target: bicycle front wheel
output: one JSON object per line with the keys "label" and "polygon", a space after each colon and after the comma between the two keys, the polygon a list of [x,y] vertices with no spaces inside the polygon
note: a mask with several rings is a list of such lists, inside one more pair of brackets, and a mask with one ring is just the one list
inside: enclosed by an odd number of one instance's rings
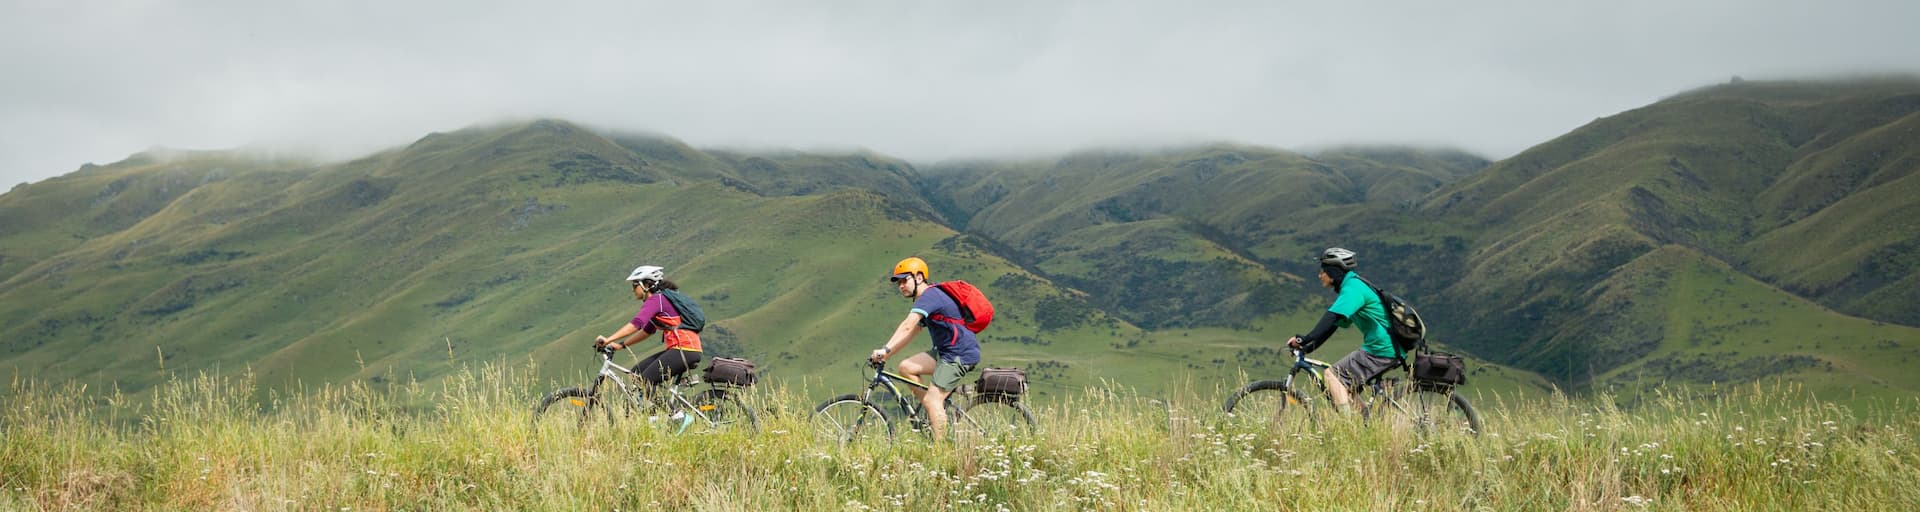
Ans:
{"label": "bicycle front wheel", "polygon": [[810,418],[811,427],[818,439],[840,445],[869,442],[891,439],[893,435],[892,425],[881,409],[853,394],[844,394],[825,401],[816,408]]}
{"label": "bicycle front wheel", "polygon": [[1420,435],[1455,434],[1478,436],[1482,429],[1481,421],[1476,411],[1466,399],[1444,386],[1414,382],[1394,387],[1393,410],[1388,412],[1395,429],[1404,428],[1409,429]]}
{"label": "bicycle front wheel", "polygon": [[759,431],[757,414],[738,399],[737,392],[720,387],[706,390],[694,397],[691,402],[699,417],[704,419],[705,426],[709,431],[741,430],[750,434],[755,434]]}
{"label": "bicycle front wheel", "polygon": [[1269,380],[1249,383],[1230,395],[1222,408],[1233,422],[1249,425],[1258,425],[1283,431],[1316,431],[1319,423],[1316,404],[1305,395],[1289,388],[1286,382]]}
{"label": "bicycle front wheel", "polygon": [[545,395],[536,406],[533,412],[532,426],[534,430],[561,428],[583,429],[597,422],[596,418],[602,418],[610,426],[613,419],[609,408],[600,403],[600,397],[587,388],[569,387],[553,391]]}
{"label": "bicycle front wheel", "polygon": [[993,394],[974,395],[959,412],[962,419],[959,426],[963,428],[970,427],[977,430],[979,434],[989,439],[1005,439],[1031,435],[1037,432],[1037,423],[1033,414],[1017,397]]}

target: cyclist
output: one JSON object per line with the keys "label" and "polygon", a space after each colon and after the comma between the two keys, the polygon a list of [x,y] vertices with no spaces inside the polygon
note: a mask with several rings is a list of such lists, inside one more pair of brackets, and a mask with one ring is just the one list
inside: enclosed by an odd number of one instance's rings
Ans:
{"label": "cyclist", "polygon": [[979,344],[973,332],[965,328],[958,304],[944,292],[933,286],[929,279],[928,265],[919,257],[908,257],[894,266],[890,279],[902,296],[914,300],[912,308],[883,347],[873,351],[869,360],[881,364],[910,342],[913,337],[923,329],[930,333],[934,349],[902,360],[898,366],[899,374],[929,386],[924,391],[917,387],[910,387],[919,399],[926,412],[935,441],[944,439],[946,415],[943,405],[946,399],[960,383],[962,377],[972,371],[981,359]]}
{"label": "cyclist", "polygon": [[1319,280],[1324,287],[1333,289],[1338,296],[1311,332],[1288,339],[1289,347],[1310,353],[1326,342],[1337,328],[1350,326],[1358,329],[1363,337],[1361,347],[1341,359],[1326,371],[1325,380],[1337,408],[1345,409],[1366,382],[1402,364],[1401,355],[1388,335],[1386,313],[1382,300],[1356,273],[1357,263],[1356,254],[1349,250],[1336,247],[1326,249],[1316,258],[1320,266]]}
{"label": "cyclist", "polygon": [[667,349],[643,359],[631,369],[647,383],[642,392],[652,400],[659,385],[697,366],[702,357],[701,341],[697,332],[680,328],[681,314],[661,291],[666,290],[679,290],[677,284],[664,278],[663,267],[643,265],[634,269],[627,278],[636,299],[644,302],[638,313],[612,335],[596,336],[595,348],[604,348],[614,351],[637,344],[659,331],[666,331],[661,335]]}

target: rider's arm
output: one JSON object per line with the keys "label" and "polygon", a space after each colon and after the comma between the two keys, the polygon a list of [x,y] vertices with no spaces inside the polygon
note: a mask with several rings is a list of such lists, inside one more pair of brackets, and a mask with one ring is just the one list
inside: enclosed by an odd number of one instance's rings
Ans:
{"label": "rider's arm", "polygon": [[1311,332],[1301,336],[1301,346],[1303,352],[1311,353],[1327,340],[1337,329],[1337,323],[1346,317],[1328,310],[1323,316]]}
{"label": "rider's arm", "polygon": [[904,320],[900,323],[895,332],[882,348],[875,351],[881,355],[879,359],[883,360],[890,357],[904,347],[922,329],[921,324],[922,314],[917,311],[908,314]]}
{"label": "rider's arm", "polygon": [[626,338],[642,331],[630,323],[625,324],[612,335],[604,336],[597,338],[597,341],[603,342],[608,345],[615,345],[614,351],[629,345],[631,345],[645,339],[646,335],[626,342]]}
{"label": "rider's arm", "polygon": [[[652,335],[655,331],[652,321],[654,317],[662,313],[663,306],[665,302],[662,296],[654,295],[644,302],[642,308],[630,322],[613,335],[601,338],[611,344],[618,345],[615,350],[636,344]],[[628,341],[628,337],[632,336],[637,332],[645,332],[640,336]]]}

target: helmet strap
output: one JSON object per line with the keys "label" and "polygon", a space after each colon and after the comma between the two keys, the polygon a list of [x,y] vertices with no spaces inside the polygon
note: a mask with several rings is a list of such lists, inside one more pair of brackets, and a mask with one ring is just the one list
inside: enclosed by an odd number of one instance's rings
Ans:
{"label": "helmet strap", "polygon": [[923,274],[915,273],[908,278],[914,283],[912,286],[913,291],[912,298],[917,300],[921,296],[928,285],[928,281]]}

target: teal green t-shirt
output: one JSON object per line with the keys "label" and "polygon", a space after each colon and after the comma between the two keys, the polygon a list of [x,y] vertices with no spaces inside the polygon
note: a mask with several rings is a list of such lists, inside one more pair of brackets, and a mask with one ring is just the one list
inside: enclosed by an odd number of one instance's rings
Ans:
{"label": "teal green t-shirt", "polygon": [[1383,303],[1374,291],[1353,272],[1348,272],[1343,279],[1338,296],[1328,311],[1342,315],[1346,318],[1335,325],[1343,328],[1355,327],[1363,334],[1362,348],[1371,355],[1386,358],[1399,358],[1398,354],[1386,329],[1387,319]]}

